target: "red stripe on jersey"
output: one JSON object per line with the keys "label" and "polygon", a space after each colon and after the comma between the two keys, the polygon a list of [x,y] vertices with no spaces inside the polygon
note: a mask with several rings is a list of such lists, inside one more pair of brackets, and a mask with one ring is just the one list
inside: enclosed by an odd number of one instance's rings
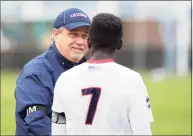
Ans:
{"label": "red stripe on jersey", "polygon": [[112,59],[102,59],[100,60],[87,60],[87,63],[105,63],[114,62],[114,60]]}

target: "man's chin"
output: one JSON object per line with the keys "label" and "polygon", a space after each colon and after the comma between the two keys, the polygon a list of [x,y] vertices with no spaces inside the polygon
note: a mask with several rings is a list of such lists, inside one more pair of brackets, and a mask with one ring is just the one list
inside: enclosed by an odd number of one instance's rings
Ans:
{"label": "man's chin", "polygon": [[73,54],[72,57],[71,57],[73,62],[78,63],[79,63],[84,56],[84,54],[82,53],[75,53],[77,54]]}

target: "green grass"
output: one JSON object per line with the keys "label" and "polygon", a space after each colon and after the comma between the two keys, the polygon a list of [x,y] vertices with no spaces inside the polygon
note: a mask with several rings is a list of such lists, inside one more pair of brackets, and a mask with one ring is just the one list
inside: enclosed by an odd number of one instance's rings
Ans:
{"label": "green grass", "polygon": [[18,75],[18,73],[16,72],[1,72],[1,133],[2,135],[15,134],[15,104],[14,91],[15,87],[16,79]]}
{"label": "green grass", "polygon": [[161,82],[154,82],[147,76],[143,76],[151,98],[150,100],[154,117],[155,121],[152,125],[152,130],[153,134],[158,135],[191,135],[191,77],[183,77],[179,78],[175,77],[169,77],[163,81]]}
{"label": "green grass", "polygon": [[[152,129],[153,135],[191,135],[191,77],[169,77],[164,80],[160,82],[153,82],[151,78],[147,74],[143,76],[144,80],[148,89],[151,104],[154,118],[154,122],[152,124]],[[10,134],[15,134],[15,112],[14,114],[15,106],[14,92],[15,86],[15,81],[18,75],[18,72],[1,72],[1,135]]]}

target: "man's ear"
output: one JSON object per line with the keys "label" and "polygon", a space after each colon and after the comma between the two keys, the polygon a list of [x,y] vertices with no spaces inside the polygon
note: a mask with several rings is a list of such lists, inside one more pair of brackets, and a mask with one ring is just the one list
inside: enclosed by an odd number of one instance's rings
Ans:
{"label": "man's ear", "polygon": [[54,41],[56,34],[57,36],[58,30],[54,28],[52,31],[52,33],[51,40]]}
{"label": "man's ear", "polygon": [[91,43],[89,37],[87,39],[88,48],[90,49],[91,47]]}
{"label": "man's ear", "polygon": [[59,29],[54,28],[52,31],[53,38],[54,37],[56,36],[62,31],[60,27]]}
{"label": "man's ear", "polygon": [[125,40],[121,39],[117,48],[117,50],[120,50],[122,47],[123,41]]}

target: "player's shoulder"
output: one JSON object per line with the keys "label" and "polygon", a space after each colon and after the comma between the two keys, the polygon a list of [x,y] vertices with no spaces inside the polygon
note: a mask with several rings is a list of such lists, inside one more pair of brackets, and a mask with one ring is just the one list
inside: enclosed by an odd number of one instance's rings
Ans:
{"label": "player's shoulder", "polygon": [[60,78],[65,78],[66,80],[69,76],[69,79],[71,76],[71,78],[76,76],[82,73],[83,69],[84,69],[85,63],[81,63],[83,64],[80,64],[76,66],[75,66],[72,68],[66,71],[61,74]]}
{"label": "player's shoulder", "polygon": [[[126,91],[126,92],[130,94],[132,94],[136,93],[141,90],[141,88],[145,87],[144,86],[143,79],[140,73],[136,71],[122,65],[118,64],[117,65],[116,67],[119,69],[120,79],[122,86],[128,88],[124,90]],[[131,91],[128,91],[129,90]]]}
{"label": "player's shoulder", "polygon": [[125,76],[123,77],[135,79],[141,78],[141,77],[140,73],[134,70],[120,64],[116,63],[115,64],[116,70],[118,71],[123,75]]}

